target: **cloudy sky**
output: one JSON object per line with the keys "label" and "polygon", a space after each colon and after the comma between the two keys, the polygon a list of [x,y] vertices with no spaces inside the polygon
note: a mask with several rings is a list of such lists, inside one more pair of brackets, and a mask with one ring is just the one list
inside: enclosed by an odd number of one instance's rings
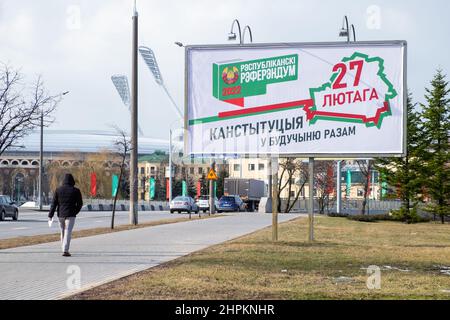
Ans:
{"label": "cloudy sky", "polygon": [[[428,85],[436,68],[441,67],[446,74],[450,71],[449,44],[450,18],[450,2],[446,0],[409,1],[358,1],[342,0],[338,1],[252,0],[241,1],[233,0],[222,1],[210,0],[137,0],[140,19],[140,44],[151,47],[155,52],[166,84],[177,103],[182,107],[184,99],[184,50],[174,45],[175,40],[188,44],[207,44],[226,43],[232,20],[237,17],[243,25],[251,25],[255,42],[294,42],[339,41],[338,33],[345,13],[356,27],[358,40],[408,40],[408,82],[416,101],[423,101],[424,86]],[[70,91],[58,109],[52,129],[109,130],[112,123],[128,130],[129,126],[129,113],[122,104],[110,80],[111,75],[120,73],[129,75],[130,68],[132,0],[0,0],[0,61],[21,69],[30,81],[40,73],[43,77],[49,90],[54,93]],[[140,123],[146,137],[167,138],[169,124],[177,119],[165,94],[155,82],[140,59]]]}

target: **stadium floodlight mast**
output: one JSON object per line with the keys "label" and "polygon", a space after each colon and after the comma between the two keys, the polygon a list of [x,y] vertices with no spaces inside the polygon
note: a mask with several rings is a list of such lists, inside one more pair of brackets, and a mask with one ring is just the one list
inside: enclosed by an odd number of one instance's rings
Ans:
{"label": "stadium floodlight mast", "polygon": [[[131,113],[130,89],[129,86],[128,79],[125,75],[112,75],[111,79],[120,97],[125,107],[127,107]],[[138,130],[140,135],[143,135],[143,132],[140,126],[138,124]]]}
{"label": "stadium floodlight mast", "polygon": [[[38,200],[39,210],[42,211],[43,209],[43,192],[42,190],[43,186],[44,164],[44,113],[42,109],[41,111],[40,124],[40,141],[39,162],[39,171],[38,190],[39,194],[38,196]],[[58,97],[61,98],[69,94],[69,90],[61,93]]]}
{"label": "stadium floodlight mast", "polygon": [[127,77],[124,75],[112,75],[111,79],[115,87],[125,106],[130,107],[130,91]]}
{"label": "stadium floodlight mast", "polygon": [[183,120],[183,114],[174,100],[170,94],[165,84],[163,79],[153,50],[149,48],[144,46],[140,46],[139,49],[141,56],[151,72],[157,84],[161,86],[165,92],[172,104],[178,116]]}
{"label": "stadium floodlight mast", "polygon": [[[153,50],[148,47],[144,46],[140,46],[139,49],[141,56],[151,72],[157,84],[162,87],[169,99],[176,113],[181,120],[184,120],[183,114],[178,106],[175,101],[170,94],[165,84],[154,53]],[[172,129],[169,125],[169,193],[168,197],[170,202],[172,199],[172,137]],[[177,45],[183,47],[182,43],[178,42]]]}

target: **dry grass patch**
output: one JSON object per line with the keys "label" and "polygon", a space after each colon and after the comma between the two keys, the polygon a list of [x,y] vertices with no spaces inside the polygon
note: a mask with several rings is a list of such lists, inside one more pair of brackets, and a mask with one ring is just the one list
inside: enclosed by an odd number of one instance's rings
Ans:
{"label": "dry grass patch", "polygon": [[[450,275],[442,274],[440,266],[450,266],[450,226],[431,223],[408,225],[396,222],[386,222],[368,223],[352,221],[342,218],[317,217],[316,222],[316,241],[313,245],[307,242],[307,219],[298,219],[280,225],[280,242],[271,244],[271,229],[267,228],[247,236],[186,256],[165,264],[90,290],[72,297],[72,299],[417,299],[450,299]],[[381,290],[369,290],[366,285],[367,275],[366,267],[377,264],[381,269]]]}

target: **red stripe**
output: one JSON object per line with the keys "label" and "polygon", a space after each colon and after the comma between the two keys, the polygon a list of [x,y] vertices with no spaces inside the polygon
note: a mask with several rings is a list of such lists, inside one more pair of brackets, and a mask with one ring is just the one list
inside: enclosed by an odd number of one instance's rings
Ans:
{"label": "red stripe", "polygon": [[222,112],[218,114],[219,118],[224,118],[233,116],[237,116],[246,114],[257,113],[272,110],[278,109],[282,109],[297,106],[312,106],[314,103],[312,99],[308,99],[304,100],[301,100],[269,105],[256,107],[230,111]]}
{"label": "red stripe", "polygon": [[353,114],[341,113],[321,111],[311,111],[310,108],[312,106],[305,106],[305,110],[307,114],[307,120],[311,120],[313,117],[318,116],[324,116],[340,118],[361,119],[364,123],[373,122],[376,124],[378,124],[380,117],[383,112],[388,112],[389,110],[389,102],[385,101],[382,108],[377,109],[377,111],[374,117],[372,117],[368,118],[367,116],[363,115]]}
{"label": "red stripe", "polygon": [[235,99],[222,100],[225,102],[236,105],[242,107],[244,107],[244,98],[233,98]]}

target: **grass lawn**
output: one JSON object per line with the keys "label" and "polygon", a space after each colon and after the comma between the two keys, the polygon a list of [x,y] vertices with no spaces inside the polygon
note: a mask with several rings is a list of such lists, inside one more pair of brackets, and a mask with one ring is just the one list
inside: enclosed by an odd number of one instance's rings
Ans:
{"label": "grass lawn", "polygon": [[[167,224],[182,222],[193,220],[220,217],[223,215],[210,215],[212,216],[203,215],[200,219],[198,215],[192,215],[192,218],[185,217],[170,219],[165,219],[154,221],[141,223],[135,226],[133,225],[116,225],[114,229],[108,228],[109,227],[87,229],[83,230],[77,230],[75,225],[75,230],[72,235],[72,238],[80,238],[109,233],[122,231]],[[25,236],[7,239],[0,239],[0,250],[5,249],[38,244],[51,242],[60,241],[60,232],[57,233],[40,235],[30,236]]]}
{"label": "grass lawn", "polygon": [[[282,224],[279,230],[280,241],[274,244],[270,242],[271,229],[267,228],[252,234],[181,258],[76,295],[69,299],[418,299],[450,299],[450,268],[445,275],[445,267],[450,267],[450,225],[428,223],[408,225],[397,222],[384,222],[370,223],[351,221],[344,218],[316,217],[315,244],[307,243],[307,219],[302,218]],[[366,282],[368,276],[365,268],[374,264],[381,268],[381,289],[367,289]]]}

